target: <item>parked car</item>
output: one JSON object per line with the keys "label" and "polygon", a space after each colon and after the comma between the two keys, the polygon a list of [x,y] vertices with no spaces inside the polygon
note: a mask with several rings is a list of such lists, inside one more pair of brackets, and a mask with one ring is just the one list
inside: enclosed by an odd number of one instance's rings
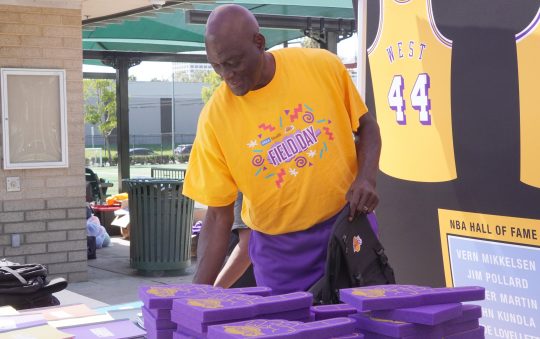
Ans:
{"label": "parked car", "polygon": [[192,144],[182,144],[177,146],[174,150],[174,155],[177,160],[181,162],[187,162],[189,159],[190,153],[192,148]]}
{"label": "parked car", "polygon": [[150,149],[146,148],[132,148],[130,149],[129,150],[129,154],[130,156],[145,155],[154,155],[154,151]]}

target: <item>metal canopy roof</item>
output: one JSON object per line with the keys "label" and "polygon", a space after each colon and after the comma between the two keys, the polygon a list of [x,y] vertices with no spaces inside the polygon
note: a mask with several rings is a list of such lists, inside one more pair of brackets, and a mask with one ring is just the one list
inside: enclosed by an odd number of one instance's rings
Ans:
{"label": "metal canopy roof", "polygon": [[[305,31],[320,31],[321,28],[325,29],[329,19],[345,19],[345,25],[342,29],[344,34],[349,34],[355,29],[355,25],[350,24],[354,17],[351,0],[313,0],[309,1],[291,0],[273,0],[269,1],[255,0],[237,0],[235,1],[168,1],[159,9],[154,9],[150,6],[118,13],[111,15],[83,20],[83,51],[103,51],[169,53],[191,52],[204,50],[204,25],[188,22],[187,17],[188,10],[196,10],[199,14],[210,11],[219,5],[225,3],[237,3],[251,10],[255,15],[268,15],[266,25],[260,25],[273,28],[260,28],[267,40],[267,46],[271,47],[296,38],[304,36]],[[290,18],[288,25],[284,23],[283,18]],[[301,24],[289,25],[300,20]],[[273,20],[281,25],[272,25]]]}

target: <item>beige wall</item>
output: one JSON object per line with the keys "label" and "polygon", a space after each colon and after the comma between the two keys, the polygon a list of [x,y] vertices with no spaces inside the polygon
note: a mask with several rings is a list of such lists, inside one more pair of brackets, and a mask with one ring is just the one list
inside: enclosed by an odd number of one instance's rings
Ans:
{"label": "beige wall", "polygon": [[[85,212],[84,145],[84,127],[82,87],[81,9],[61,8],[64,2],[44,1],[49,4],[60,4],[60,6],[44,8],[32,6],[0,5],[0,67],[49,68],[66,69],[69,167],[58,169],[0,170],[0,258],[4,257],[12,261],[25,263],[36,262],[47,264],[51,277],[62,276],[73,282],[87,279]],[[8,177],[20,177],[21,192],[6,192],[6,178]],[[11,234],[21,234],[21,247],[11,247]],[[30,2],[20,1],[24,5]]]}

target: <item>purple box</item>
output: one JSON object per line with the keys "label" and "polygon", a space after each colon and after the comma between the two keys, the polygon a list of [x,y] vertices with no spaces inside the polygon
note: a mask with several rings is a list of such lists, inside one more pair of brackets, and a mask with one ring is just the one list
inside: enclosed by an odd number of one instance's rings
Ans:
{"label": "purple box", "polygon": [[198,284],[176,284],[172,285],[161,285],[141,286],[139,289],[139,297],[144,304],[149,309],[172,309],[172,300],[182,297],[207,294],[222,293],[257,295],[265,296],[271,294],[271,289],[266,287],[255,287],[241,288],[225,289],[208,285]]}
{"label": "purple box", "polygon": [[147,311],[151,314],[153,318],[158,319],[171,319],[171,310],[169,309],[151,309],[147,308]]}
{"label": "purple box", "polygon": [[442,330],[442,325],[436,326],[429,326],[404,322],[377,318],[372,317],[368,314],[364,313],[359,313],[348,316],[352,319],[356,320],[355,332],[369,332],[383,335],[393,337],[420,336],[427,338],[436,335],[441,336]]}
{"label": "purple box", "polygon": [[177,330],[173,333],[173,339],[176,337],[182,338],[199,339],[203,339],[207,338],[207,337],[206,333],[200,334],[202,333],[197,333],[187,328],[181,327],[183,326],[178,326]]}
{"label": "purple box", "polygon": [[224,290],[230,293],[240,294],[255,295],[266,297],[272,295],[272,289],[268,287],[260,286],[256,286],[252,287],[230,288]]}
{"label": "purple box", "polygon": [[293,339],[303,339],[307,338],[314,339],[318,339],[343,336],[353,333],[354,321],[349,318],[335,318],[308,323],[280,320],[256,319],[242,322],[238,322],[221,325],[216,325],[208,327],[208,333],[207,337],[210,339],[217,339],[226,338],[235,339],[248,337],[266,338],[270,337],[275,338],[280,336]]}
{"label": "purple box", "polygon": [[[450,324],[445,323],[440,325],[432,326],[421,325],[394,321],[388,321],[390,323],[383,325],[379,324],[375,325],[358,320],[356,329],[365,334],[365,339],[385,339],[389,338],[424,339],[435,339],[446,338],[449,336],[474,330],[479,327],[477,319],[460,323]],[[388,322],[383,319],[376,319],[383,323]],[[354,315],[350,318],[358,318],[358,316]],[[368,318],[365,314],[364,317]]]}
{"label": "purple box", "polygon": [[144,304],[144,306],[150,309],[171,309],[173,300],[180,297],[197,294],[205,294],[215,292],[216,290],[213,286],[196,284],[176,284],[174,285],[161,285],[141,286],[139,289],[139,298]]}
{"label": "purple box", "polygon": [[473,330],[479,327],[479,321],[480,320],[476,319],[475,320],[471,320],[459,323],[448,324],[444,324],[443,330],[444,336],[452,335],[454,334],[468,331]]}
{"label": "purple box", "polygon": [[339,317],[337,318],[327,319],[303,324],[303,328],[299,334],[299,338],[302,339],[308,338],[313,339],[321,339],[333,337],[338,337],[342,336],[349,335],[355,332],[354,330],[355,322],[351,319],[347,317]]}
{"label": "purple box", "polygon": [[484,327],[480,326],[478,328],[471,330],[453,334],[452,335],[448,335],[444,338],[446,339],[484,339],[485,337],[485,332]]}
{"label": "purple box", "polygon": [[[207,332],[207,327],[214,325],[230,323],[230,322],[245,321],[253,319],[254,318],[238,319],[228,319],[219,321],[202,323],[196,320],[195,321],[184,315],[173,313],[173,317],[171,320],[177,324],[182,327],[190,330],[194,333],[202,334]],[[275,313],[268,314],[264,315],[264,319],[279,319],[293,321],[306,321],[309,316],[309,308],[304,308],[304,309]]]}
{"label": "purple box", "polygon": [[186,335],[180,332],[174,332],[173,335],[173,339],[190,339],[194,338],[194,337]]}
{"label": "purple box", "polygon": [[433,288],[421,286],[409,285],[380,285],[374,286],[345,289],[340,290],[340,300],[353,306],[360,311],[375,310],[386,310],[391,309],[416,307],[428,305],[453,303],[476,300],[483,300],[485,296],[485,290],[483,287],[473,286],[449,288]]}
{"label": "purple box", "polygon": [[437,325],[452,319],[459,318],[462,314],[462,303],[454,303],[452,304],[445,304],[422,306],[411,308],[404,308],[389,310],[372,311],[372,317],[391,320],[428,325]]}
{"label": "purple box", "polygon": [[351,333],[353,334],[346,335],[344,336],[334,337],[331,339],[365,339],[364,334],[360,333]]}
{"label": "purple box", "polygon": [[305,308],[309,308],[312,302],[312,295],[307,292],[296,292],[287,294],[266,297],[238,294],[234,294],[226,293],[194,296],[186,298],[181,298],[174,300],[173,305],[171,318],[177,319],[181,317],[202,323],[214,322],[228,320],[250,319],[267,314],[290,311]]}
{"label": "purple box", "polygon": [[200,295],[186,298],[174,299],[171,314],[171,319],[183,319],[200,323],[213,322],[225,320],[244,319],[255,317],[256,313],[255,304],[257,299],[262,299],[263,297],[239,294],[220,293],[222,294]]}
{"label": "purple box", "polygon": [[485,300],[485,288],[480,286],[459,286],[461,287],[437,288],[433,288],[431,292],[426,292],[422,298],[425,305],[432,304],[438,304],[451,303],[472,301]]}
{"label": "purple box", "polygon": [[433,331],[425,334],[419,335],[415,335],[400,337],[387,336],[387,335],[380,334],[367,331],[361,332],[364,334],[364,338],[367,339],[394,339],[398,338],[403,339],[439,339],[444,338],[443,335],[442,331],[439,329],[434,329]]}
{"label": "purple box", "polygon": [[[364,337],[364,339],[395,339],[395,337],[393,337],[376,333],[371,332],[367,331],[363,331],[362,333]],[[406,338],[408,337],[404,337],[402,338]]]}
{"label": "purple box", "polygon": [[172,339],[175,331],[175,329],[170,329],[158,330],[154,329],[150,330],[147,329],[146,339]]}
{"label": "purple box", "polygon": [[462,315],[459,317],[455,319],[449,321],[448,323],[458,323],[478,319],[482,317],[482,311],[481,306],[477,305],[469,304],[464,304],[462,308]]}
{"label": "purple box", "polygon": [[357,313],[357,309],[347,304],[333,304],[331,305],[320,305],[311,307],[311,312],[314,314],[315,320],[321,320],[334,318],[339,317],[346,317],[351,314]]}
{"label": "purple box", "polygon": [[281,312],[264,314],[264,318],[269,319],[278,319],[294,321],[300,321],[303,319],[309,319],[310,317],[310,309],[306,307],[307,308],[303,308],[295,310]]}
{"label": "purple box", "polygon": [[177,331],[173,333],[173,339],[191,339],[196,338],[196,337],[185,334]]}
{"label": "purple box", "polygon": [[206,336],[202,337],[193,336],[185,334],[181,332],[174,332],[173,335],[173,339],[193,339],[206,338]]}
{"label": "purple box", "polygon": [[[202,323],[187,319],[177,324],[177,329],[182,329],[183,332],[188,333],[195,333],[199,335],[206,335],[209,326],[227,324],[232,322],[236,322],[238,320],[228,320],[206,323]],[[250,320],[248,319],[240,319],[243,321]]]}
{"label": "purple box", "polygon": [[262,315],[266,314],[290,311],[295,310],[306,308],[308,309],[311,307],[313,300],[313,295],[308,292],[295,292],[286,294],[270,296],[257,301],[256,307],[258,315]]}
{"label": "purple box", "polygon": [[144,321],[145,329],[163,330],[172,329],[176,329],[177,324],[173,322],[169,319],[157,319],[152,316],[147,308],[143,306],[141,309]]}

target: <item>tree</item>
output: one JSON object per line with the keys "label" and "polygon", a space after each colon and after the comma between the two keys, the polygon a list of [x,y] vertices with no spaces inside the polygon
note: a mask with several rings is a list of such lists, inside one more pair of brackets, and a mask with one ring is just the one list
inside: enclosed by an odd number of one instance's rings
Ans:
{"label": "tree", "polygon": [[98,79],[84,79],[83,84],[85,116],[85,122],[96,126],[104,138],[106,148],[109,161],[112,160],[111,154],[110,141],[109,139],[112,132],[117,126],[116,107],[116,99],[115,82],[112,80]]}
{"label": "tree", "polygon": [[204,82],[209,86],[203,86],[201,93],[201,96],[204,103],[207,103],[212,95],[219,86],[221,84],[222,80],[220,76],[215,72],[211,70],[204,78]]}
{"label": "tree", "polygon": [[188,73],[184,71],[176,71],[174,74],[174,80],[177,82],[193,83],[196,82],[204,82],[205,77],[212,71],[206,70],[195,70],[194,72]]}
{"label": "tree", "polygon": [[302,40],[301,45],[304,48],[320,48],[320,43],[313,39],[309,37],[305,36]]}

